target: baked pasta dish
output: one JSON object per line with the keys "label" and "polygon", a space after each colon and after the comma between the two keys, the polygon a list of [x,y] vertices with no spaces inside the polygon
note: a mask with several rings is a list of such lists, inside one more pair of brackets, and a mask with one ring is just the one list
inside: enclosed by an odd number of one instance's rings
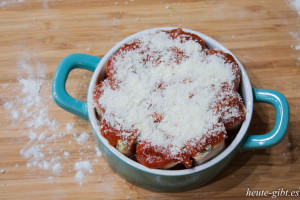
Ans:
{"label": "baked pasta dish", "polygon": [[240,80],[240,69],[232,55],[218,50],[208,49],[202,39],[196,35],[179,29],[152,31],[123,46],[113,54],[106,64],[106,78],[95,86],[93,96],[94,104],[99,120],[100,133],[107,139],[109,143],[122,153],[149,168],[169,169],[178,167],[189,168],[204,163],[220,153],[225,147],[225,141],[231,131],[236,130],[245,118],[245,108],[241,97],[238,91]]}

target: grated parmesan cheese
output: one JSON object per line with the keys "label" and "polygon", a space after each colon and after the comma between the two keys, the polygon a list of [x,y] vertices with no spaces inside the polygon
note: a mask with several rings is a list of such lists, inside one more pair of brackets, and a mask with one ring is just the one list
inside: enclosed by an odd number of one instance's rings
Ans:
{"label": "grated parmesan cheese", "polygon": [[[183,40],[179,38],[172,39],[166,32],[156,32],[145,35],[138,39],[139,48],[133,50],[125,51],[115,55],[114,65],[115,71],[114,78],[118,84],[118,88],[113,88],[108,84],[104,84],[103,93],[97,102],[106,110],[102,117],[113,127],[119,130],[130,130],[134,129],[138,130],[138,142],[143,141],[150,142],[152,145],[165,147],[170,149],[171,154],[175,155],[179,153],[188,142],[192,141],[196,138],[201,138],[206,134],[215,134],[216,131],[225,131],[224,126],[220,122],[220,113],[214,112],[211,108],[214,104],[220,90],[224,83],[233,83],[236,77],[232,70],[232,64],[226,63],[222,57],[215,55],[206,55],[201,45],[193,40]],[[163,117],[158,124],[153,119],[153,114],[162,114]],[[178,55],[174,49],[183,54],[178,61]],[[238,112],[233,109],[230,113],[234,115]],[[162,88],[157,87],[162,83]]]}

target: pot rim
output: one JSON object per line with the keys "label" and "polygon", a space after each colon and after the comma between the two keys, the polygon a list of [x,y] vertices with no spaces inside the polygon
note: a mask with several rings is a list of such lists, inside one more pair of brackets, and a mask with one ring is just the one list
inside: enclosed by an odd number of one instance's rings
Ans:
{"label": "pot rim", "polygon": [[252,117],[253,109],[253,98],[252,87],[248,76],[244,68],[239,60],[235,57],[233,53],[224,46],[215,40],[206,35],[196,31],[188,29],[182,28],[183,31],[192,33],[202,38],[208,48],[216,49],[221,50],[232,55],[237,62],[240,68],[241,72],[241,79],[240,88],[242,88],[242,93],[244,104],[246,108],[246,117],[238,133],[234,139],[229,146],[218,155],[211,160],[205,163],[195,167],[189,169],[175,170],[151,169],[127,157],[118,151],[115,147],[111,146],[105,138],[101,134],[98,127],[98,123],[96,118],[93,101],[93,91],[99,78],[98,78],[105,68],[105,65],[108,60],[122,45],[130,42],[137,38],[141,35],[146,33],[153,32],[160,30],[170,30],[178,28],[176,27],[161,27],[157,28],[149,29],[139,32],[127,37],[120,42],[115,45],[102,59],[94,72],[89,85],[88,93],[87,97],[88,111],[89,120],[92,127],[97,137],[100,141],[108,150],[122,161],[138,170],[151,174],[165,176],[177,176],[190,175],[207,169],[216,164],[225,158],[235,150],[239,145],[242,141],[248,129]]}

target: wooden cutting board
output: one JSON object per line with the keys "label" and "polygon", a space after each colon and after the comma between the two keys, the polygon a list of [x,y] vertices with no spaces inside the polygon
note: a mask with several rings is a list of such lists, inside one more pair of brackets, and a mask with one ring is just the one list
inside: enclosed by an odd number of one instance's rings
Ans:
{"label": "wooden cutting board", "polygon": [[[300,190],[300,121],[300,22],[300,17],[292,1],[277,0],[267,1],[241,0],[217,1],[158,1],[154,0],[78,1],[42,0],[0,0],[0,82],[1,86],[0,109],[1,122],[0,131],[0,199],[14,199],[18,198],[33,199],[166,199],[246,198],[247,189],[259,191]],[[235,159],[222,174],[208,184],[198,189],[180,193],[159,193],[146,190],[127,182],[111,170],[105,160],[95,151],[95,143],[89,123],[63,110],[54,104],[51,98],[51,86],[54,72],[60,60],[71,53],[84,53],[101,57],[120,40],[132,34],[145,29],[164,26],[182,27],[199,31],[219,41],[232,51],[243,64],[251,80],[253,87],[276,90],[282,93],[287,97],[290,107],[290,124],[287,135],[279,145],[265,150],[246,151],[237,155]],[[265,104],[255,104],[249,134],[263,134],[271,130],[274,124],[275,112],[272,106]],[[71,95],[80,100],[85,100],[91,73],[83,70],[74,70],[70,75],[67,84],[67,89]]]}

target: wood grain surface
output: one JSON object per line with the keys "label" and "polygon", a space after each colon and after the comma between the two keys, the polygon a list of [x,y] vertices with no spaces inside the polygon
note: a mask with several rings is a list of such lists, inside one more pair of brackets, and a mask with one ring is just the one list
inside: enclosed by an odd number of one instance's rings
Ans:
{"label": "wood grain surface", "polygon": [[[244,199],[248,189],[274,191],[282,189],[300,191],[300,111],[300,18],[292,1],[277,0],[261,1],[256,0],[200,1],[119,0],[113,1],[91,0],[87,1],[51,0],[0,0],[0,82],[1,86],[0,109],[0,171],[0,199],[168,199],[227,199],[231,198]],[[59,62],[66,56],[73,53],[84,53],[102,57],[119,41],[132,34],[145,29],[164,26],[182,27],[196,30],[214,38],[232,51],[245,67],[253,87],[276,90],[282,93],[287,97],[290,107],[290,125],[286,136],[282,142],[274,147],[263,150],[246,151],[237,155],[234,161],[215,179],[201,188],[181,193],[159,193],[146,190],[131,184],[112,171],[103,157],[96,155],[95,144],[89,123],[61,109],[51,100],[51,86],[54,73]],[[265,104],[255,104],[253,117],[248,134],[263,134],[271,130],[274,124],[275,111],[272,106]],[[71,71],[67,84],[67,89],[71,95],[80,100],[85,100],[91,73],[84,70]],[[38,109],[47,108],[46,116],[39,115],[37,111],[26,117],[23,111],[28,103],[22,80],[40,81],[38,96],[44,103],[37,105]],[[34,150],[42,152],[45,156],[41,158],[49,162],[51,167],[37,165],[43,161],[21,152],[35,145],[31,141],[32,131],[38,135],[45,134],[48,141],[43,140],[45,146]],[[91,171],[85,173],[83,179],[78,180],[75,162],[88,161],[91,165]],[[28,126],[29,120],[39,122],[39,117],[55,123],[55,129],[48,124],[35,127]],[[79,135],[86,131],[90,136],[83,144],[77,141]],[[55,170],[51,158],[59,159],[60,169]],[[72,129],[66,128],[66,124],[73,125]],[[58,135],[55,139],[52,134]],[[271,199],[271,195],[265,198]],[[69,156],[64,155],[67,151]]]}

